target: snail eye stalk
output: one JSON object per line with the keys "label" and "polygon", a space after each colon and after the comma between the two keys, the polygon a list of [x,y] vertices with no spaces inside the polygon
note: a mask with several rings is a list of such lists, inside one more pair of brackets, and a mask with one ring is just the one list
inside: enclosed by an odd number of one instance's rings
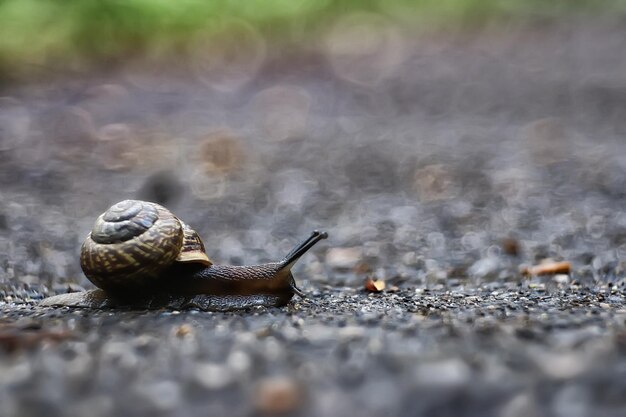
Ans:
{"label": "snail eye stalk", "polygon": [[298,245],[291,251],[289,252],[281,262],[283,269],[290,269],[294,265],[297,260],[309,250],[317,243],[322,240],[327,238],[328,234],[322,231],[314,230],[310,236]]}

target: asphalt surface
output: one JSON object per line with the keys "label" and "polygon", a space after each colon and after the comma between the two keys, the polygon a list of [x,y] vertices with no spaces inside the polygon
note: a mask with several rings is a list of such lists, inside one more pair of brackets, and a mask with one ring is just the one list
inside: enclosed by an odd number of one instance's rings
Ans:
{"label": "asphalt surface", "polygon": [[[626,187],[626,55],[619,53],[626,41],[626,30],[620,22],[608,20],[488,29],[480,32],[401,37],[383,24],[384,42],[347,58],[331,48],[306,55],[271,56],[234,91],[217,90],[210,76],[182,67],[166,72],[122,69],[111,74],[66,77],[3,89],[0,105],[0,416],[123,415],[479,416],[622,416],[626,414]],[[313,229],[327,229],[330,236],[302,259],[293,274],[307,297],[282,308],[261,308],[229,313],[168,310],[146,311],[39,308],[37,302],[46,296],[91,287],[78,266],[78,249],[98,214],[125,197],[162,202],[199,232],[213,261],[244,265],[278,259]],[[523,268],[568,261],[567,268],[556,274],[522,274]],[[364,282],[367,277],[385,281],[383,292],[366,292]]]}

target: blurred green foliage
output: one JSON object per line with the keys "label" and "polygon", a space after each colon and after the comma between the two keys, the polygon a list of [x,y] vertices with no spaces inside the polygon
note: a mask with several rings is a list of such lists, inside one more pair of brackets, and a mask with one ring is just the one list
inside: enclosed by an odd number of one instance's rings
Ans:
{"label": "blurred green foliage", "polygon": [[338,16],[357,11],[372,11],[387,15],[403,24],[414,25],[422,30],[482,24],[485,20],[509,22],[513,19],[554,19],[569,13],[606,13],[626,15],[626,0],[350,0],[126,0],[0,0],[0,67],[18,64],[41,64],[55,62],[63,62],[70,66],[74,62],[101,62],[108,59],[123,59],[130,54],[175,51],[198,31],[207,30],[224,18],[237,18],[245,20],[257,28],[268,39],[292,42],[307,41],[316,36]]}

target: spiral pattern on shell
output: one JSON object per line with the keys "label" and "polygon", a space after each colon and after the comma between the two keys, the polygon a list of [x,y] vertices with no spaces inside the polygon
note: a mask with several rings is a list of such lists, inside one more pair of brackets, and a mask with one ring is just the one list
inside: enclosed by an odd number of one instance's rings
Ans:
{"label": "spiral pattern on shell", "polygon": [[183,246],[185,235],[183,223],[168,210],[158,204],[134,200],[124,200],[112,206],[97,219],[92,230],[81,247],[80,264],[87,278],[99,288],[115,292],[126,291],[146,287],[177,259]]}

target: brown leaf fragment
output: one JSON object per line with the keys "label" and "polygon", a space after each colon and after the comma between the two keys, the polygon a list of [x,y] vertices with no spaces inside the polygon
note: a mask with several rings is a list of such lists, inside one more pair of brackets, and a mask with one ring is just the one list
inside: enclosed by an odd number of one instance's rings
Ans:
{"label": "brown leaf fragment", "polygon": [[544,263],[530,267],[523,268],[521,272],[524,275],[531,275],[538,276],[560,274],[569,274],[571,270],[571,263],[567,261],[560,262],[550,262]]}
{"label": "brown leaf fragment", "polygon": [[383,280],[375,280],[370,277],[369,277],[365,280],[364,285],[364,287],[366,291],[371,292],[375,292],[377,293],[383,291],[385,288],[385,281]]}

